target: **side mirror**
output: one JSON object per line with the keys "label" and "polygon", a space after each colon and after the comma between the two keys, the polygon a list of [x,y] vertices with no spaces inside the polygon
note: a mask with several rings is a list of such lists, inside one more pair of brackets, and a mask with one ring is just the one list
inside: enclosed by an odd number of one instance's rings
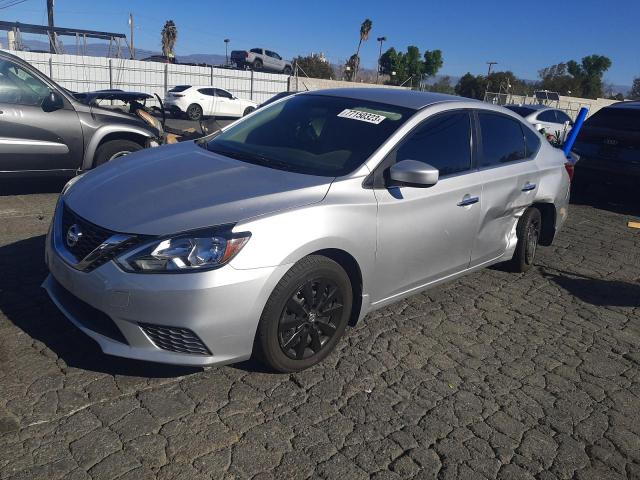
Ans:
{"label": "side mirror", "polygon": [[61,96],[55,91],[51,90],[44,100],[42,104],[42,109],[46,112],[50,112],[64,108],[64,102]]}
{"label": "side mirror", "polygon": [[407,159],[394,164],[389,171],[389,177],[392,182],[393,186],[405,186],[421,188],[431,187],[437,183],[439,179],[439,170],[432,166],[426,163]]}

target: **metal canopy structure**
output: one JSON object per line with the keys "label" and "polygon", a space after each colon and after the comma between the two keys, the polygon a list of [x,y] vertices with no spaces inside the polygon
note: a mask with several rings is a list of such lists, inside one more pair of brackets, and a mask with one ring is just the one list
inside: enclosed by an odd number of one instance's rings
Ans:
{"label": "metal canopy structure", "polygon": [[112,56],[112,51],[117,58],[121,58],[122,54],[122,40],[128,46],[126,35],[121,33],[99,31],[61,27],[51,27],[43,25],[29,24],[14,22],[0,21],[0,31],[12,32],[14,37],[14,48],[17,50],[25,50],[21,37],[22,33],[46,35],[55,47],[56,53],[65,53],[62,43],[57,37],[64,36],[75,37],[76,49],[76,54],[81,55],[86,55],[86,42],[87,38],[104,40],[109,40],[109,51],[108,56]]}

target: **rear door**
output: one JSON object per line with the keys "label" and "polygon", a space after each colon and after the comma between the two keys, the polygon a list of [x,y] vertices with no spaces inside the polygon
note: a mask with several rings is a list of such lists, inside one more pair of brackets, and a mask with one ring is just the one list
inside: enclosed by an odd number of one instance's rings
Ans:
{"label": "rear door", "polygon": [[[497,258],[505,252],[513,238],[517,221],[524,209],[533,202],[539,181],[539,174],[535,159],[535,151],[528,151],[525,140],[525,127],[518,119],[495,112],[480,111],[476,113],[478,131],[478,147],[479,153],[478,164],[480,179],[483,185],[479,226],[472,253],[471,265],[475,266]],[[531,135],[538,136],[534,132],[528,131]]]}
{"label": "rear door", "polygon": [[404,139],[376,169],[376,175],[387,175],[388,169],[396,162],[409,159],[425,162],[439,169],[440,179],[436,185],[428,188],[400,187],[378,188],[374,190],[378,203],[378,235],[375,273],[371,296],[374,302],[385,300],[468,268],[480,211],[480,201],[482,186],[472,166],[472,135],[470,110],[459,110],[441,113],[427,119]]}
{"label": "rear door", "polygon": [[80,167],[84,152],[83,136],[78,116],[70,103],[63,97],[63,107],[46,112],[42,105],[52,90],[49,86],[34,73],[20,65],[9,60],[0,58],[0,172],[6,171],[74,170]]}

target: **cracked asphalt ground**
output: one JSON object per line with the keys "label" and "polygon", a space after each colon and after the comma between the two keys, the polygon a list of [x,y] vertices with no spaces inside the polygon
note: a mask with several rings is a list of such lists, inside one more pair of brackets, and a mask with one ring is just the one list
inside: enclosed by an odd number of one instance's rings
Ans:
{"label": "cracked asphalt ground", "polygon": [[638,206],[610,203],[572,205],[570,219],[553,247],[541,250],[537,267],[523,276],[495,268],[476,273],[373,313],[348,332],[333,355],[322,364],[302,373],[287,375],[268,373],[256,362],[205,370],[180,368],[129,361],[103,355],[95,344],[66,321],[39,287],[47,272],[43,263],[43,242],[56,197],[53,192],[6,195],[0,201],[0,479],[17,479],[290,478],[391,479],[412,478],[599,479],[640,478],[640,231],[627,228],[627,221],[640,214]]}

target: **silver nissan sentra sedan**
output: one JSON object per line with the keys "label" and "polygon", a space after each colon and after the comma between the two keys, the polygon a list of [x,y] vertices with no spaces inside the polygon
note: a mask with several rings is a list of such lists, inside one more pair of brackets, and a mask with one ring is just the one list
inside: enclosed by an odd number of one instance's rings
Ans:
{"label": "silver nissan sentra sedan", "polygon": [[46,261],[51,273],[43,284],[53,301],[67,317],[111,355],[184,365],[215,365],[246,360],[254,353],[275,370],[286,372],[302,370],[324,359],[334,348],[349,323],[362,319],[367,313],[432,286],[498,262],[509,262],[515,271],[526,271],[533,263],[538,245],[550,245],[567,216],[570,179],[563,154],[545,141],[528,123],[504,108],[458,97],[401,90],[355,88],[301,93],[268,105],[210,137],[137,153],[113,161],[70,181],[61,193],[46,243]]}

